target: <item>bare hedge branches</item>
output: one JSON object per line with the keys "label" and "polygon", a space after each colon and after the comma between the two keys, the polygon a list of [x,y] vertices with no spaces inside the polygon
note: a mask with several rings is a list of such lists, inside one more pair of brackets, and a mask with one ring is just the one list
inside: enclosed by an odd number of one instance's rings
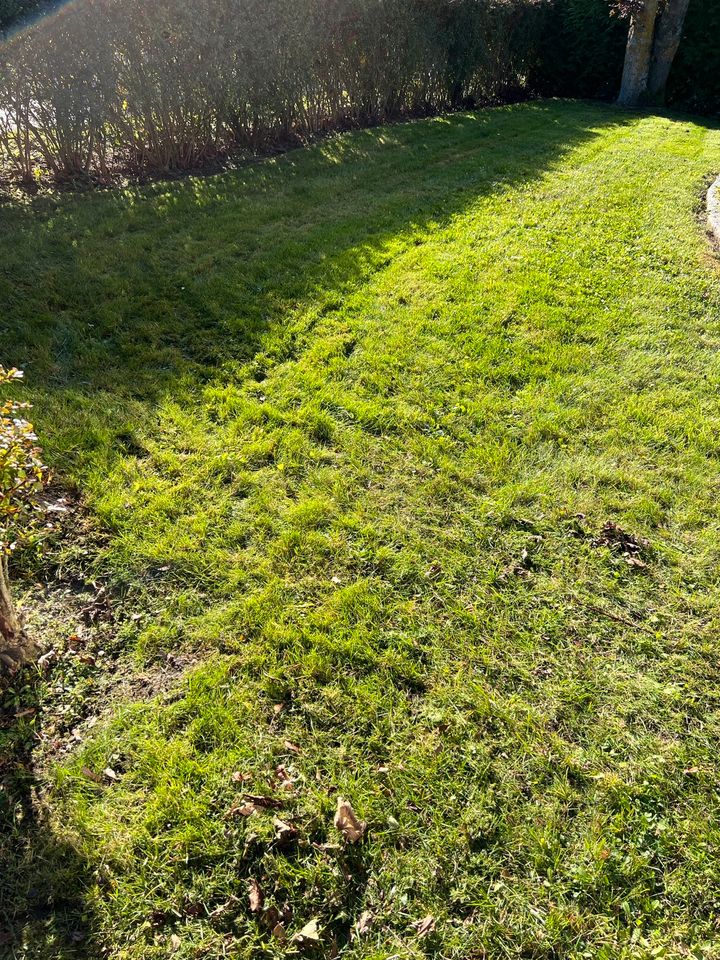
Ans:
{"label": "bare hedge branches", "polygon": [[164,171],[194,168],[234,149],[257,151],[347,125],[377,123],[389,118],[508,98],[522,90],[533,61],[540,10],[548,0],[293,0],[198,0],[192,4],[177,0],[81,0],[47,16],[0,45],[0,162],[26,181],[46,170],[58,179],[86,175],[105,177],[113,170]]}

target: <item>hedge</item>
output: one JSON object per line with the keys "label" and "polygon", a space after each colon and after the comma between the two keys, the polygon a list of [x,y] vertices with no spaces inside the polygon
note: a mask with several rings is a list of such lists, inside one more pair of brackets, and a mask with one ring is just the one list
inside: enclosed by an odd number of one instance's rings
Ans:
{"label": "hedge", "polygon": [[[59,179],[82,176],[106,179],[118,173],[193,169],[237,151],[262,152],[310,138],[329,130],[538,95],[612,98],[619,85],[627,23],[610,15],[608,0],[292,0],[89,0],[52,7],[31,26],[22,26],[22,18],[37,12],[40,0],[0,0],[0,26],[13,27],[0,47],[0,167],[26,182],[47,172]],[[670,80],[670,104],[695,111],[720,112],[720,6],[716,0],[691,0],[685,36]]]}

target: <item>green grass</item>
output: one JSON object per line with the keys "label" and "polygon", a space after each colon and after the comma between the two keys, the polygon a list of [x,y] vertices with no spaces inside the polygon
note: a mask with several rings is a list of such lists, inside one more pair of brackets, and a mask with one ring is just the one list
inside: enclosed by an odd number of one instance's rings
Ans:
{"label": "green grass", "polygon": [[[706,178],[720,170],[720,131],[693,120],[628,115],[594,104],[540,103],[354,133],[226,175],[0,208],[1,359],[24,368],[37,427],[57,477],[80,488],[88,514],[81,543],[57,540],[34,575],[79,564],[111,586],[118,614],[108,651],[84,666],[70,650],[32,693],[42,709],[3,734],[13,744],[47,728],[67,732],[93,705],[108,669],[146,675],[151,696],[115,696],[71,753],[38,743],[35,773],[43,794],[34,805],[16,799],[32,759],[6,776],[6,869],[0,882],[5,952],[11,958],[282,958],[304,953],[331,958],[720,958],[720,646],[720,398],[720,274],[698,215]],[[283,917],[288,938],[316,918],[322,940],[317,947],[275,937],[248,907],[251,878]],[[272,812],[226,816],[243,791],[278,795],[297,842],[277,843]],[[344,847],[331,822],[339,792],[370,825],[364,844]],[[608,521],[647,541],[636,567],[600,533]],[[179,652],[198,663],[161,690],[154,680]],[[109,767],[119,776],[100,785],[81,771]],[[429,914],[436,927],[421,938],[413,925]],[[278,764],[294,782],[280,789]]]}

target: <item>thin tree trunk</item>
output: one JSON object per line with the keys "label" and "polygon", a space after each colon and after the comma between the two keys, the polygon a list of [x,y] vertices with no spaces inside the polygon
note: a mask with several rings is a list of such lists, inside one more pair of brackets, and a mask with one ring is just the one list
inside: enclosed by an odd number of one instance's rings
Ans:
{"label": "thin tree trunk", "polygon": [[667,0],[665,8],[659,19],[656,30],[651,64],[648,83],[648,97],[656,103],[665,103],[665,92],[671,67],[680,43],[684,21],[689,4],[689,0]]}
{"label": "thin tree trunk", "polygon": [[7,557],[3,555],[0,559],[0,663],[12,671],[37,653],[37,648],[25,635],[12,598],[10,588]]}
{"label": "thin tree trunk", "polygon": [[644,0],[642,7],[631,19],[626,50],[621,88],[618,100],[619,105],[632,108],[638,106],[646,96],[653,47],[653,43],[659,0]]}

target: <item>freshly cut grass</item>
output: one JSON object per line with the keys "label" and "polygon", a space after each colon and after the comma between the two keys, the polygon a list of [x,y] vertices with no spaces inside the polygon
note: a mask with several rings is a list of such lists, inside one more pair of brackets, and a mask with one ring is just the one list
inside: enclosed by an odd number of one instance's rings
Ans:
{"label": "freshly cut grass", "polygon": [[[719,956],[720,510],[720,273],[698,215],[704,184],[720,170],[720,132],[695,120],[627,115],[595,104],[537,103],[356,133],[227,175],[1,208],[2,361],[24,367],[41,437],[59,478],[78,485],[101,540],[92,568],[118,598],[117,670],[160,672],[184,653],[198,662],[163,693],[110,704],[76,750],[43,767],[44,800],[32,823],[9,814],[2,898],[8,957],[259,957],[627,958]],[[108,657],[42,681],[39,713],[17,724],[72,728],[91,703]],[[369,825],[362,843],[347,845],[332,824],[338,795]],[[80,563],[72,544],[57,543],[46,564]],[[278,806],[249,813],[247,796],[270,795]],[[318,938],[297,934],[315,920]]]}

